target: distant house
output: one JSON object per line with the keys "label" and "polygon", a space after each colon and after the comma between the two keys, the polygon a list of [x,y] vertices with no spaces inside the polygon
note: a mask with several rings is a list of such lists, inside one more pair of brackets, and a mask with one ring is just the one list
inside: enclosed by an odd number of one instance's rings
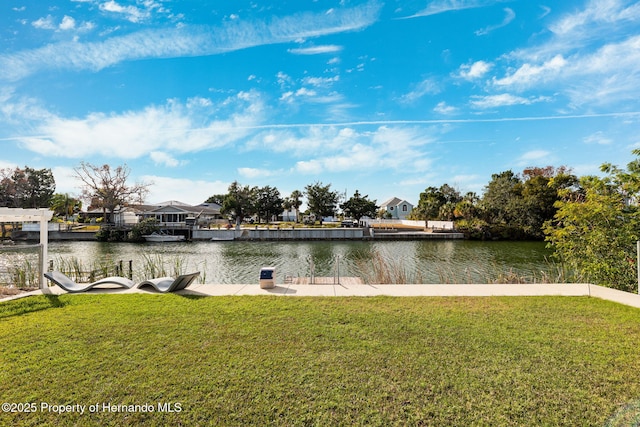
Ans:
{"label": "distant house", "polygon": [[144,219],[149,218],[156,218],[162,227],[179,227],[187,225],[206,225],[215,220],[222,218],[219,205],[215,204],[205,204],[194,206],[177,201],[168,201],[152,205],[147,205],[137,206],[138,210],[141,211],[141,215]]}
{"label": "distant house", "polygon": [[121,208],[119,207],[114,210],[111,216],[112,222],[117,226],[128,226],[138,224],[139,220],[140,211],[132,207],[125,207]]}
{"label": "distant house", "polygon": [[392,219],[407,219],[412,210],[414,206],[407,201],[394,197],[381,204],[380,208],[388,213]]}

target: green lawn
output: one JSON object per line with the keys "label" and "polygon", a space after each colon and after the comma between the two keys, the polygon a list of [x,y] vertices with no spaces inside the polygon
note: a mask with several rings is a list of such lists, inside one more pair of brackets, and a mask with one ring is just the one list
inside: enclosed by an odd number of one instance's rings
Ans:
{"label": "green lawn", "polygon": [[[591,297],[404,298],[191,297],[133,294],[129,295],[65,295],[58,297],[31,297],[0,304],[0,401],[14,403],[13,409],[36,409],[30,413],[0,413],[0,425],[239,425],[381,425],[602,426],[620,408],[640,398],[640,310]],[[42,405],[86,405],[85,413],[54,413]]]}

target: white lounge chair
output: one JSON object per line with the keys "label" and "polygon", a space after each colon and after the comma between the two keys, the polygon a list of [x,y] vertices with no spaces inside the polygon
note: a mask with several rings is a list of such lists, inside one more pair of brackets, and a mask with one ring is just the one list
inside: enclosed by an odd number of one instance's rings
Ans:
{"label": "white lounge chair", "polygon": [[176,291],[184,289],[190,285],[200,274],[199,272],[189,274],[181,275],[176,278],[168,277],[164,277],[146,280],[137,285],[138,288],[146,287],[150,286],[159,292],[164,293]]}
{"label": "white lounge chair", "polygon": [[74,293],[87,291],[99,285],[107,284],[116,285],[121,288],[130,289],[136,284],[131,280],[125,277],[113,276],[104,278],[91,283],[77,283],[64,274],[58,271],[53,271],[44,273],[44,276],[49,280],[64,290],[70,293]]}

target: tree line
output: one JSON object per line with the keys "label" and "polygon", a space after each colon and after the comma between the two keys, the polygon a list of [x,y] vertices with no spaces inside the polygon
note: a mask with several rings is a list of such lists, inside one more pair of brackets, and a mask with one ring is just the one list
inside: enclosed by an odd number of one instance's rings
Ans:
{"label": "tree line", "polygon": [[561,198],[564,189],[576,189],[579,179],[566,166],[558,167],[548,166],[526,168],[519,175],[510,170],[492,175],[490,182],[485,187],[481,197],[473,191],[462,195],[459,191],[447,184],[438,187],[429,187],[420,194],[419,202],[410,215],[410,219],[423,220],[438,220],[455,221],[457,229],[465,233],[468,238],[482,239],[537,240],[545,239],[544,224],[553,218],[557,209],[555,205]]}
{"label": "tree line", "polygon": [[322,218],[336,215],[338,206],[342,211],[343,215],[358,220],[364,217],[376,217],[379,207],[374,200],[370,200],[367,195],[363,196],[357,190],[351,198],[340,203],[340,192],[331,189],[331,184],[325,184],[318,182],[305,186],[304,191],[295,190],[287,197],[283,197],[277,188],[269,186],[262,187],[243,185],[235,181],[228,188],[228,193],[211,196],[204,203],[216,203],[220,205],[222,214],[230,216],[237,226],[246,218],[255,216],[260,221],[269,222],[272,218],[282,214],[284,210],[293,210],[295,214],[295,221],[300,223],[300,208],[303,203],[302,198],[306,196],[307,206],[307,214],[322,223]]}

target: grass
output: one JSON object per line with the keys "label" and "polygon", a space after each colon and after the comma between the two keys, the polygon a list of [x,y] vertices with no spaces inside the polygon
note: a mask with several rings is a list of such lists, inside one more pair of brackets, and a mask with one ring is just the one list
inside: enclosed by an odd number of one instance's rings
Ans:
{"label": "grass", "polygon": [[[0,392],[3,402],[37,403],[36,413],[0,413],[0,425],[154,425],[301,425],[392,425],[603,426],[617,411],[636,408],[640,393],[640,372],[637,367],[640,344],[640,310],[589,297],[389,298],[183,297],[175,295],[72,295],[31,297],[0,304]],[[40,404],[99,405],[99,410],[88,414],[42,412]],[[101,405],[154,405],[155,411],[108,412]],[[170,404],[180,412],[158,412],[158,404]]]}

